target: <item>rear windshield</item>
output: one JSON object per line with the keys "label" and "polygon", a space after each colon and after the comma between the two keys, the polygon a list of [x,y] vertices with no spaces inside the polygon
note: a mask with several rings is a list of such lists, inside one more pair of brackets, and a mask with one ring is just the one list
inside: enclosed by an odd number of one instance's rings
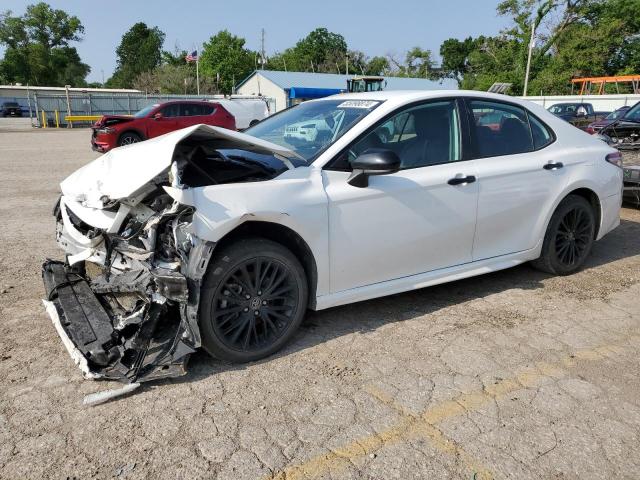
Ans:
{"label": "rear windshield", "polygon": [[4,105],[6,107],[10,107],[12,108],[19,107],[19,104],[15,102],[5,102]]}

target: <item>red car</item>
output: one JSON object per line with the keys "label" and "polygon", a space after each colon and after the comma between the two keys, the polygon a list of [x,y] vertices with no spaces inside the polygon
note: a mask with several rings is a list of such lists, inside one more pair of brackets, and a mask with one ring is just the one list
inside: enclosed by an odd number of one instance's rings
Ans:
{"label": "red car", "polygon": [[92,126],[92,136],[91,141],[92,149],[101,152],[106,152],[113,148],[138,142],[176,130],[198,124],[204,124],[236,130],[235,117],[219,104],[214,102],[200,101],[170,101],[164,103],[147,106],[132,116],[120,115],[105,115]]}

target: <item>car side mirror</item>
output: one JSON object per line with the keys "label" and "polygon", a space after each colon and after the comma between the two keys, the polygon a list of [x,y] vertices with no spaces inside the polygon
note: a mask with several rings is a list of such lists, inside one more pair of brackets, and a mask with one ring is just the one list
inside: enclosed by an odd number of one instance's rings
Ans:
{"label": "car side mirror", "polygon": [[382,175],[394,173],[399,171],[401,163],[400,159],[394,151],[386,149],[368,149],[351,162],[353,172],[347,181],[350,185],[361,188],[369,186],[368,177],[372,175]]}
{"label": "car side mirror", "polygon": [[153,117],[155,121],[156,120],[159,120],[163,118],[163,114],[160,112],[156,112],[158,113],[155,113]]}

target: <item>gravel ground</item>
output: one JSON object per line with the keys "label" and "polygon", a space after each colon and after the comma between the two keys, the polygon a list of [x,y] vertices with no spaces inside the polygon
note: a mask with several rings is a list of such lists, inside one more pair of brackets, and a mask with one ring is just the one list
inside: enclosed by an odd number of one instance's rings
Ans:
{"label": "gravel ground", "polygon": [[81,407],[83,395],[118,386],[112,383],[84,381],[72,363],[42,307],[41,261],[47,256],[59,258],[51,212],[60,180],[92,157],[87,130],[0,132],[0,357],[0,478],[71,478],[368,479],[514,478],[523,479],[636,479],[640,470],[640,211],[624,208],[621,226],[596,245],[585,269],[571,277],[553,278],[525,266],[423,290],[311,314],[287,350],[260,362],[240,366],[221,363],[199,353],[191,358],[188,376],[145,386],[132,395],[94,408]]}

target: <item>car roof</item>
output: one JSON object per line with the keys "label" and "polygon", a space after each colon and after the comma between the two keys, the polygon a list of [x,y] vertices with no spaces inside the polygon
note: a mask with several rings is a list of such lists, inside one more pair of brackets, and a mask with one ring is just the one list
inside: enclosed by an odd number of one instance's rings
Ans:
{"label": "car roof", "polygon": [[211,102],[212,101],[204,100],[197,100],[183,99],[180,99],[176,100],[171,100],[160,102],[153,105],[166,105],[173,104],[192,103],[207,104],[208,106]]}
{"label": "car roof", "polygon": [[343,93],[315,100],[310,100],[310,102],[318,102],[330,100],[358,100],[387,101],[399,104],[410,103],[416,101],[441,98],[462,97],[474,97],[482,99],[493,100],[518,104],[527,107],[531,105],[530,101],[511,96],[480,91],[468,90],[409,90],[405,91],[401,90],[387,91],[382,91],[375,92]]}

